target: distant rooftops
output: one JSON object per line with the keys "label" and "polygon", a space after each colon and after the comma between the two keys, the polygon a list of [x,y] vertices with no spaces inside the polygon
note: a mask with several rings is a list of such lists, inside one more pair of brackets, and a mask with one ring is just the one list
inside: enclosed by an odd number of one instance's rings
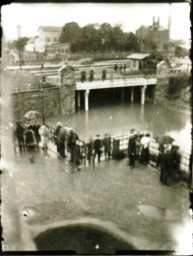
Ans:
{"label": "distant rooftops", "polygon": [[71,45],[69,44],[71,43],[57,43],[53,44],[49,47],[52,48],[59,47],[66,46],[66,47]]}
{"label": "distant rooftops", "polygon": [[127,59],[131,59],[140,60],[144,59],[150,56],[150,54],[140,53],[135,53],[133,54],[132,54],[128,56],[127,55]]}
{"label": "distant rooftops", "polygon": [[37,29],[40,30],[40,29],[47,32],[60,32],[62,29],[62,27],[50,26],[41,26]]}

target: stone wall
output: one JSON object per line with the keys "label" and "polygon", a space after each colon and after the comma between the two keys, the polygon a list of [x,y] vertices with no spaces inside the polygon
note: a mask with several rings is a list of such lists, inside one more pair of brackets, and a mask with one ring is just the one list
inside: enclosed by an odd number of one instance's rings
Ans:
{"label": "stone wall", "polygon": [[26,91],[21,91],[12,93],[12,104],[13,114],[16,121],[22,120],[26,112],[31,110],[35,110],[39,112],[43,117],[43,111],[45,118],[51,115],[56,115],[63,114],[61,115],[71,114],[75,112],[75,94],[76,86],[74,78],[74,68],[67,66],[65,66],[60,69],[60,85],[51,85],[45,84],[46,87],[43,86],[43,90],[39,89],[30,90]]}
{"label": "stone wall", "polygon": [[60,88],[60,93],[61,111],[62,115],[75,113],[75,96],[76,86],[75,81],[74,70],[72,67],[68,66],[63,66],[65,67],[61,68],[59,72],[60,72],[61,83]]}
{"label": "stone wall", "polygon": [[169,68],[167,63],[163,61],[157,65],[157,83],[155,87],[154,94],[154,102],[157,103],[161,102],[167,95],[167,89],[169,82]]}
{"label": "stone wall", "polygon": [[39,90],[33,90],[14,93],[12,93],[12,104],[13,114],[15,118],[15,120],[22,120],[26,112],[31,110],[35,110],[39,112],[42,116],[43,110],[44,112],[44,116],[46,117],[52,115],[56,115],[61,113],[60,99],[60,95],[59,88],[57,87],[50,87],[48,88],[44,88],[44,90],[43,91]]}

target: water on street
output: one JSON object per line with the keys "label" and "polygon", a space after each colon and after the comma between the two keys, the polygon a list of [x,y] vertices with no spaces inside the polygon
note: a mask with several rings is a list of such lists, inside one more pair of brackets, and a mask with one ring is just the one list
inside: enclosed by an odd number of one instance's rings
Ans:
{"label": "water on street", "polygon": [[133,104],[125,102],[123,104],[120,102],[105,102],[101,104],[91,104],[90,109],[87,113],[82,109],[72,115],[60,116],[53,116],[46,119],[46,123],[54,127],[59,120],[65,125],[63,126],[72,127],[82,140],[85,140],[89,137],[98,134],[102,136],[106,133],[110,133],[111,135],[122,134],[129,134],[131,127],[143,133],[148,131],[154,138],[160,135],[165,134],[172,136],[183,151],[190,153],[191,151],[191,114],[165,108],[160,105],[155,105],[147,102],[144,107],[139,103],[135,103]]}

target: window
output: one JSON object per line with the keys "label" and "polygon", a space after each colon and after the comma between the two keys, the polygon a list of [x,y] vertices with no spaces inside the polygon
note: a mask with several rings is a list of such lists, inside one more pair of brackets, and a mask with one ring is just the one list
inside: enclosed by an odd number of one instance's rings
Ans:
{"label": "window", "polygon": [[60,53],[60,49],[58,49],[59,54]]}
{"label": "window", "polygon": [[47,42],[50,42],[50,38],[48,36],[46,39]]}
{"label": "window", "polygon": [[64,49],[61,49],[61,52],[64,53]]}

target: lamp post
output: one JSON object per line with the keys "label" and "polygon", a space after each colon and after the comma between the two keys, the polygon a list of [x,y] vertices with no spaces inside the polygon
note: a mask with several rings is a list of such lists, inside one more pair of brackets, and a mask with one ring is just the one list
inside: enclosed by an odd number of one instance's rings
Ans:
{"label": "lamp post", "polygon": [[45,124],[45,120],[44,109],[44,93],[43,86],[42,85],[45,80],[45,76],[43,76],[43,71],[42,71],[44,67],[44,65],[42,62],[41,69],[41,81],[40,86],[41,96],[42,102],[41,100],[42,110],[42,120],[43,124]]}

